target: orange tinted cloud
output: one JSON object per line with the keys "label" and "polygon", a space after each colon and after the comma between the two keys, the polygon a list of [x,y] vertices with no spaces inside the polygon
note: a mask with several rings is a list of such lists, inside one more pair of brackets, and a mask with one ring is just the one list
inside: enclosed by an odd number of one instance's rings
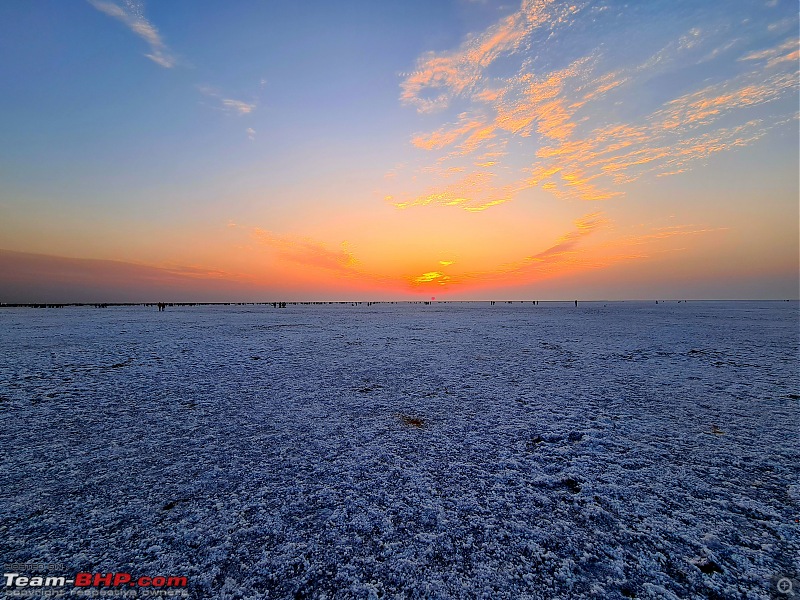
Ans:
{"label": "orange tinted cloud", "polygon": [[467,174],[453,183],[444,186],[431,189],[415,197],[407,197],[403,200],[397,201],[392,197],[394,205],[400,208],[404,208],[434,204],[450,206],[459,206],[471,211],[480,211],[507,201],[512,198],[515,191],[512,186],[495,185],[495,174],[487,169],[482,169]]}
{"label": "orange tinted cloud", "polygon": [[482,120],[468,119],[468,114],[462,114],[460,121],[456,126],[448,127],[443,127],[436,131],[428,134],[418,134],[412,139],[412,143],[417,147],[422,149],[429,150],[441,149],[452,144],[459,139],[479,128],[483,127],[485,124]]}
{"label": "orange tinted cloud", "polygon": [[566,6],[553,0],[526,0],[518,11],[501,20],[482,33],[465,41],[457,51],[450,53],[427,53],[418,60],[415,71],[407,75],[401,86],[401,101],[416,107],[419,112],[429,112],[446,107],[454,97],[472,91],[482,80],[484,70],[500,57],[514,53],[521,48],[532,32],[546,25],[561,24],[566,17],[576,11],[575,7]]}
{"label": "orange tinted cloud", "polygon": [[750,83],[750,77],[732,80],[721,85],[709,86],[697,92],[685,95],[668,102],[663,110],[656,112],[653,116],[656,124],[667,130],[680,127],[688,128],[711,123],[730,111],[758,105],[773,101],[797,86],[796,77],[787,73],[768,77],[764,82]]}
{"label": "orange tinted cloud", "polygon": [[[418,62],[419,69],[403,82],[401,100],[423,112],[447,106],[456,96],[471,107],[429,134],[416,134],[412,143],[432,156],[432,161],[416,170],[427,178],[405,178],[419,189],[392,194],[398,207],[438,204],[480,211],[510,200],[522,190],[537,187],[563,199],[606,200],[625,195],[625,185],[647,175],[664,177],[688,171],[703,158],[754,143],[777,125],[757,115],[756,108],[790,98],[797,90],[797,41],[794,37],[768,49],[730,59],[742,66],[753,62],[753,69],[736,72],[723,81],[671,97],[667,87],[662,100],[647,111],[638,109],[636,90],[649,86],[652,79],[693,59],[699,65],[736,46],[735,41],[708,49],[718,41],[713,32],[694,27],[639,63],[606,71],[601,49],[575,60],[564,68],[537,69],[529,51],[541,29],[568,29],[581,14],[579,8],[556,6],[551,2],[525,2],[517,12],[467,40],[455,52],[424,55]],[[500,57],[520,63],[516,73],[508,77],[489,76],[489,67]],[[616,106],[634,103],[633,118],[620,119]],[[457,183],[449,179],[455,171],[464,174]]]}
{"label": "orange tinted cloud", "polygon": [[440,284],[446,283],[450,278],[442,273],[437,271],[425,273],[414,279],[414,283],[425,283],[436,282]]}
{"label": "orange tinted cloud", "polygon": [[793,37],[775,47],[750,53],[742,57],[740,60],[745,61],[761,61],[766,60],[766,67],[771,68],[779,65],[782,63],[797,63],[800,56],[800,52],[798,48],[800,42],[797,38]]}
{"label": "orange tinted cloud", "polygon": [[275,234],[260,228],[254,228],[253,235],[258,241],[276,250],[281,258],[307,266],[342,272],[350,272],[354,270],[357,262],[344,243],[339,250],[332,250],[322,243],[306,238],[301,238]]}

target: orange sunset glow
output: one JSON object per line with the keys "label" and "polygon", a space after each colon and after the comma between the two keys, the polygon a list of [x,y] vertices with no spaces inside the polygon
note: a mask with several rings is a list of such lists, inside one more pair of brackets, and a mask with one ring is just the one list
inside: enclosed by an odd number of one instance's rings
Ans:
{"label": "orange sunset glow", "polygon": [[[259,6],[215,16],[176,6],[93,0],[68,6],[4,7],[6,30],[18,17],[51,33],[31,38],[9,30],[1,66],[13,86],[4,94],[3,187],[0,199],[0,301],[136,301],[160,297],[181,300],[365,299],[572,298],[781,298],[798,297],[798,49],[796,5],[783,1],[686,4],[665,7],[530,0],[513,6],[463,0],[433,8],[412,4],[401,20],[393,7],[326,7],[304,14]],[[223,24],[204,38],[196,24],[216,17]],[[80,36],[58,28],[62,18],[74,24]]]}

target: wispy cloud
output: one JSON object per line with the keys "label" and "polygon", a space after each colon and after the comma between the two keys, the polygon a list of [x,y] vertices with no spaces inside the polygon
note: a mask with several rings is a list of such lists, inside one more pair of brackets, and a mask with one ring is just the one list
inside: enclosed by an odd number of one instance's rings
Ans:
{"label": "wispy cloud", "polygon": [[677,237],[693,236],[707,233],[728,231],[728,227],[719,227],[715,228],[705,227],[699,227],[695,225],[678,225],[676,226],[666,226],[657,228],[648,233],[631,236],[623,239],[621,243],[629,246],[645,244],[650,241],[667,239]]}
{"label": "wispy cloud", "polygon": [[233,99],[224,98],[221,100],[223,107],[224,107],[234,113],[241,115],[245,115],[251,113],[255,109],[256,105],[255,103],[249,103]]}
{"label": "wispy cloud", "polygon": [[766,61],[766,67],[771,68],[783,63],[796,63],[800,57],[800,53],[799,48],[800,44],[800,40],[794,37],[788,39],[781,44],[775,47],[749,53],[741,58],[742,61]]}
{"label": "wispy cloud", "polygon": [[[639,61],[610,60],[602,46],[555,68],[556,60],[542,58],[544,41],[577,35],[597,18],[598,10],[581,1],[570,5],[544,0],[524,1],[520,9],[481,33],[470,37],[455,51],[423,54],[401,85],[401,101],[425,114],[441,110],[447,120],[431,132],[414,134],[410,142],[424,153],[404,190],[389,194],[390,201],[400,208],[438,204],[479,211],[509,201],[524,189],[539,188],[565,199],[606,200],[624,195],[625,185],[644,176],[665,177],[690,170],[706,157],[754,143],[794,114],[796,108],[784,101],[797,94],[798,43],[795,37],[775,42],[772,46],[736,56],[734,49],[764,31],[737,31],[732,22],[691,28],[668,39],[661,47]],[[676,94],[671,86],[652,84],[680,72],[693,73],[712,61],[728,61],[713,77],[685,78]],[[460,111],[454,121],[444,109],[458,105]],[[768,114],[759,108],[768,104],[781,106]],[[624,17],[624,8],[617,7],[617,17]]]}
{"label": "wispy cloud", "polygon": [[[142,0],[87,0],[94,8],[126,25],[130,30],[148,43],[151,51],[145,55],[164,68],[171,68],[175,66],[177,61],[167,46],[158,30],[144,15],[144,6]],[[196,85],[197,90],[205,96],[215,100],[215,108],[227,114],[240,116],[249,115],[257,108],[257,103],[229,97],[213,87],[206,85]],[[250,140],[255,140],[255,130],[249,127],[246,131]],[[260,90],[264,88],[266,81],[262,78],[259,83]]]}
{"label": "wispy cloud", "polygon": [[[718,85],[713,85],[671,100],[638,123],[608,125],[591,130],[583,136],[576,136],[540,147],[530,169],[529,185],[545,188],[560,197],[600,200],[622,195],[621,185],[632,182],[647,174],[663,176],[684,172],[700,160],[717,153],[748,145],[764,136],[775,125],[758,118],[742,121],[740,117],[746,109],[771,102],[788,95],[797,84],[793,75],[778,74],[764,78],[747,74]],[[723,121],[732,126],[720,126]]]}
{"label": "wispy cloud", "polygon": [[570,15],[579,10],[576,6],[550,0],[526,0],[518,11],[506,17],[480,34],[465,41],[457,51],[448,53],[427,53],[417,61],[416,69],[407,75],[402,85],[401,99],[405,103],[415,106],[419,112],[429,112],[447,107],[452,100],[459,95],[475,93],[484,76],[485,70],[500,57],[510,55],[524,47],[533,32],[545,26],[552,27],[568,19]]}
{"label": "wispy cloud", "polygon": [[148,43],[150,50],[145,56],[164,68],[171,68],[175,66],[176,60],[163,40],[158,30],[145,18],[144,13],[143,3],[132,0],[127,0],[121,4],[105,0],[87,0],[90,4],[98,10],[111,17],[116,19],[126,25],[130,30]]}
{"label": "wispy cloud", "polygon": [[425,273],[415,278],[414,279],[414,283],[428,283],[435,282],[439,284],[445,284],[449,281],[449,277],[442,273],[437,271]]}
{"label": "wispy cloud", "polygon": [[218,104],[216,108],[228,114],[243,116],[251,114],[257,107],[257,103],[244,101],[226,97],[221,91],[214,87],[206,85],[196,85],[197,90],[206,97],[215,99]]}
{"label": "wispy cloud", "polygon": [[307,238],[276,234],[260,228],[253,228],[253,235],[257,241],[274,249],[281,258],[303,265],[341,272],[351,272],[357,266],[357,262],[353,255],[348,251],[345,243],[338,249],[332,249],[323,243]]}
{"label": "wispy cloud", "polygon": [[398,208],[404,208],[434,204],[450,206],[459,206],[473,212],[483,210],[510,200],[517,190],[512,186],[496,185],[496,175],[488,169],[483,169],[471,172],[461,177],[452,183],[439,187],[432,188],[415,197],[398,200],[390,196],[386,198]]}

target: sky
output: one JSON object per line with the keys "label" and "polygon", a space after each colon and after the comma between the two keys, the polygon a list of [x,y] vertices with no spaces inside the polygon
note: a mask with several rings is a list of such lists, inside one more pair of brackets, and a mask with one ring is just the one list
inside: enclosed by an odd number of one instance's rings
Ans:
{"label": "sky", "polygon": [[557,299],[797,299],[800,273],[798,15],[796,0],[493,1],[489,0],[297,2],[230,1],[10,0],[0,8],[0,302]]}

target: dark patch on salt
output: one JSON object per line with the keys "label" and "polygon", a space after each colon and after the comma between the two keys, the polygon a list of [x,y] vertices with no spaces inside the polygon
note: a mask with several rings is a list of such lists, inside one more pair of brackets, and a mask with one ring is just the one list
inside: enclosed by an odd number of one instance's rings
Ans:
{"label": "dark patch on salt", "polygon": [[187,502],[191,500],[191,498],[181,498],[168,502],[162,506],[162,510],[170,510],[176,507],[178,504]]}
{"label": "dark patch on salt", "polygon": [[702,573],[706,574],[721,573],[723,572],[722,568],[717,563],[710,559],[706,558],[698,558],[700,559],[695,559],[690,562],[699,569]]}
{"label": "dark patch on salt", "polygon": [[569,442],[576,442],[581,441],[584,435],[583,433],[573,431],[569,433],[568,438]]}
{"label": "dark patch on salt", "polygon": [[425,426],[425,422],[424,418],[402,414],[399,416],[404,425],[411,427],[418,428],[422,428]]}
{"label": "dark patch on salt", "polygon": [[542,437],[538,435],[534,435],[526,443],[526,448],[529,450],[535,450],[538,445],[544,441]]}

